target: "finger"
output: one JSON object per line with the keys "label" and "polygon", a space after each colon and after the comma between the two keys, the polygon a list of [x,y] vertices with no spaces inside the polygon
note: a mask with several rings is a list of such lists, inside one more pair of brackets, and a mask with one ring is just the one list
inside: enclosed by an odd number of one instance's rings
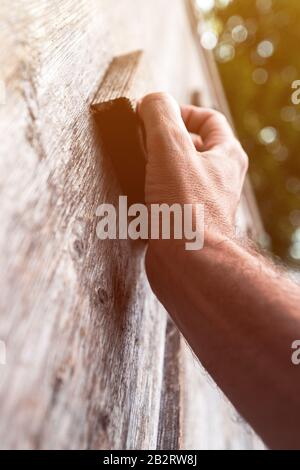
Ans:
{"label": "finger", "polygon": [[137,110],[139,116],[143,123],[146,140],[145,144],[148,155],[148,159],[170,160],[176,158],[180,158],[191,153],[194,149],[193,142],[191,137],[186,128],[182,119],[180,109],[177,103],[170,95],[163,93],[156,93],[145,96],[139,103]]}
{"label": "finger", "polygon": [[181,106],[181,112],[182,118],[188,131],[200,136],[203,142],[204,148],[206,151],[218,146],[222,145],[235,138],[233,131],[229,123],[223,114],[211,109],[192,106]]}
{"label": "finger", "polygon": [[193,134],[190,134],[192,140],[195,147],[198,152],[204,151],[203,142],[200,136],[192,133]]}

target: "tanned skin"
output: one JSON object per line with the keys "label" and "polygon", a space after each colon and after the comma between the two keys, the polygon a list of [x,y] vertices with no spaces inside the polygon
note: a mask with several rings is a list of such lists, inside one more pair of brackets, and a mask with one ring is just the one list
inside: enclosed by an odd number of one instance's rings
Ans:
{"label": "tanned skin", "polygon": [[300,288],[290,280],[286,274],[235,236],[235,224],[236,214],[248,165],[248,159],[226,119],[222,114],[212,110],[189,106],[179,107],[171,96],[161,93],[147,95],[139,104],[138,112],[145,129],[145,141],[147,160],[145,193],[147,204],[160,203],[174,204],[202,203],[205,207],[205,247],[199,251],[186,251],[184,241],[172,240],[150,240],[146,256],[146,270],[151,287],[173,319],[200,361],[240,413],[252,426],[271,449],[300,449],[300,368],[291,363],[292,341],[300,338]]}

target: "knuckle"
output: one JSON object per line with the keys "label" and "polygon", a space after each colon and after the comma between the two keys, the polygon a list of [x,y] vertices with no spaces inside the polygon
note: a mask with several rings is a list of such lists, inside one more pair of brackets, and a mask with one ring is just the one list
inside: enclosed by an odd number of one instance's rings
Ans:
{"label": "knuckle", "polygon": [[233,159],[241,166],[241,170],[246,172],[248,170],[249,164],[249,159],[247,154],[239,141],[235,136],[231,141],[229,141],[223,145],[223,151],[224,149],[226,155],[231,159]]}
{"label": "knuckle", "polygon": [[235,145],[237,157],[241,165],[243,171],[247,172],[249,165],[249,158],[247,154],[244,150],[241,144],[238,139],[235,139]]}
{"label": "knuckle", "polygon": [[214,109],[210,109],[208,110],[207,111],[207,120],[211,121],[211,124],[217,127],[217,126],[225,132],[227,133],[228,137],[232,135],[233,136],[234,136],[234,132],[233,131],[232,126],[226,115],[219,111]]}
{"label": "knuckle", "polygon": [[227,117],[220,111],[212,108],[208,108],[207,110],[207,114],[210,116],[218,119],[225,122],[228,122]]}
{"label": "knuckle", "polygon": [[242,151],[241,156],[242,163],[242,167],[245,173],[246,171],[247,173],[249,166],[249,158],[247,154],[245,153],[247,152]]}
{"label": "knuckle", "polygon": [[153,92],[155,93],[151,93],[143,97],[141,101],[141,106],[147,105],[155,103],[163,103],[167,102],[171,100],[173,101],[173,97],[169,94],[165,92]]}
{"label": "knuckle", "polygon": [[221,120],[228,122],[228,120],[224,113],[220,112],[222,111],[214,110],[214,112],[215,116],[219,118]]}

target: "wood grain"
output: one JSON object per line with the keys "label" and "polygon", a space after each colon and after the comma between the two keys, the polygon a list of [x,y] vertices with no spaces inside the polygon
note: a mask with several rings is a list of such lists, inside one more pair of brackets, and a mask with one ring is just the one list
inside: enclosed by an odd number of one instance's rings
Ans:
{"label": "wood grain", "polygon": [[172,450],[180,448],[180,436],[182,424],[181,420],[180,407],[182,389],[180,381],[181,342],[181,338],[177,328],[174,324],[171,319],[167,319],[166,340],[163,375],[163,384],[161,393],[160,408],[160,414],[157,445],[157,450]]}
{"label": "wood grain", "polygon": [[[144,273],[142,253],[128,242],[100,242],[96,237],[96,207],[103,202],[116,202],[118,192],[115,177],[98,144],[89,108],[112,57],[143,48],[148,55],[149,66],[157,80],[156,89],[167,89],[183,101],[201,73],[192,53],[186,56],[186,49],[192,41],[181,1],[174,0],[171,13],[168,0],[151,1],[121,0],[117,6],[110,0],[49,1],[43,0],[16,1],[15,8],[6,0],[0,6],[2,20],[0,57],[7,98],[0,110],[1,143],[0,180],[2,219],[0,234],[1,298],[0,337],[7,344],[7,365],[0,368],[0,405],[1,409],[0,448],[85,448],[111,449],[156,448],[164,357],[166,316],[148,288]],[[181,80],[186,70],[192,71],[190,78]],[[183,32],[174,38],[174,27]],[[141,89],[146,93],[147,83],[141,83]]]}
{"label": "wood grain", "polygon": [[[186,343],[182,339],[181,351],[181,448],[189,450],[197,448],[201,450],[210,449],[220,450],[259,449],[264,449],[264,445],[247,424],[239,415],[195,357]],[[203,82],[201,88],[196,89],[192,95],[193,104],[212,107],[218,109],[226,115],[230,122],[234,126],[215,62],[211,51],[201,48],[199,38],[199,25],[195,17],[193,7],[193,0],[186,0],[186,6],[200,61],[202,65]],[[237,222],[240,233],[246,233],[256,241],[264,239],[264,229],[257,208],[250,182],[246,182],[238,214]]]}
{"label": "wood grain", "polygon": [[[151,293],[144,274],[143,249],[126,241],[100,242],[96,236],[96,207],[103,202],[117,202],[118,186],[109,161],[105,159],[96,135],[90,107],[109,63],[114,57],[139,49],[144,49],[155,84],[149,74],[136,88],[137,96],[147,91],[166,90],[182,102],[188,102],[192,89],[201,88],[210,103],[209,88],[194,40],[189,29],[184,1],[160,0],[120,0],[116,3],[109,0],[14,0],[13,9],[10,0],[0,2],[1,78],[5,85],[6,103],[0,106],[0,192],[2,213],[0,231],[0,339],[6,343],[7,366],[0,366],[0,447],[19,449],[137,449],[175,446],[184,424],[181,415],[187,409],[181,399],[182,410],[176,402],[184,391],[176,373],[170,376],[172,363],[168,333],[166,349],[166,314]],[[214,432],[209,426],[211,418],[208,413],[196,426],[205,426],[213,441]],[[202,407],[206,408],[206,398],[199,394]],[[226,424],[229,416],[222,410],[222,420]]]}
{"label": "wood grain", "polygon": [[112,61],[109,66],[93,101],[91,108],[95,121],[103,154],[110,158],[120,185],[120,195],[127,196],[128,206],[138,203],[145,203],[145,185],[146,159],[142,139],[142,131],[136,109],[135,94],[140,80],[144,81],[149,80],[146,70],[141,70],[143,61],[145,61],[143,51],[134,51],[134,52],[116,57]]}

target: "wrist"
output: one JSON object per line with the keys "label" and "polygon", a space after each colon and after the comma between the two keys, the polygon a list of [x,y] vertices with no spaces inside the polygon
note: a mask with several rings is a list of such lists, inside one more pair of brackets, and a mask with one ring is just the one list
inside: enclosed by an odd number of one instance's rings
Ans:
{"label": "wrist", "polygon": [[160,256],[168,258],[172,261],[174,256],[177,257],[191,257],[197,256],[197,258],[203,254],[210,252],[211,253],[226,249],[227,244],[240,245],[236,235],[227,233],[227,234],[211,230],[206,232],[200,248],[193,249],[193,246],[189,246],[192,241],[184,239],[179,240],[173,239],[166,239],[150,240],[148,250]]}

